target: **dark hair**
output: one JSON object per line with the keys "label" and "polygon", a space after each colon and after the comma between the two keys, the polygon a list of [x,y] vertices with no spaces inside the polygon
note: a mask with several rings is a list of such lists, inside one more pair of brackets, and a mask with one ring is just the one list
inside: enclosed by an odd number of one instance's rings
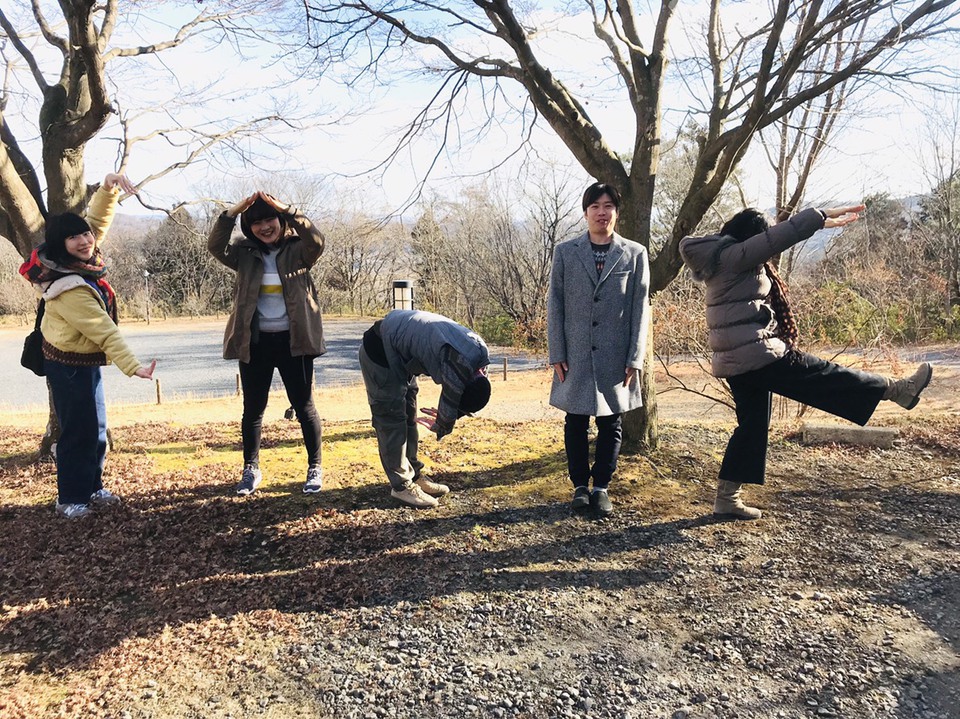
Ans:
{"label": "dark hair", "polygon": [[281,236],[286,232],[286,223],[282,215],[272,206],[259,196],[248,208],[241,213],[241,217],[240,224],[242,233],[249,239],[257,241],[250,228],[252,224],[258,221],[271,218],[276,217],[280,220],[281,228]]}
{"label": "dark hair", "polygon": [[582,207],[583,211],[605,194],[609,196],[619,212],[621,201],[621,195],[617,188],[613,185],[600,182],[596,182],[588,187],[584,193],[582,201]]}
{"label": "dark hair", "polygon": [[46,220],[45,233],[45,253],[47,258],[59,264],[65,264],[71,262],[71,255],[67,250],[65,244],[66,239],[73,236],[80,235],[91,231],[90,226],[84,218],[72,212],[49,215]]}
{"label": "dark hair", "polygon": [[720,235],[733,237],[740,242],[762,233],[769,229],[770,223],[766,214],[755,208],[746,208],[736,214],[725,223],[720,231]]}
{"label": "dark hair", "polygon": [[469,413],[477,412],[487,405],[491,392],[491,388],[489,380],[485,375],[477,375],[473,380],[466,385],[462,394],[458,408],[459,417]]}

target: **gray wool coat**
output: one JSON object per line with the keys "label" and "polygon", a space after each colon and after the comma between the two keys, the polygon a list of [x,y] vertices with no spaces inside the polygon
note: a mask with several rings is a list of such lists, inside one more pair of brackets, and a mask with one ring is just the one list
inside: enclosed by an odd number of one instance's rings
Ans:
{"label": "gray wool coat", "polygon": [[562,384],[554,373],[549,404],[569,413],[593,416],[606,416],[634,409],[642,405],[639,376],[627,387],[623,386],[626,367],[642,370],[650,319],[649,292],[650,273],[647,252],[642,245],[615,234],[608,252],[602,274],[598,278],[588,232],[578,237],[560,244],[555,247],[548,299],[548,350],[550,364],[565,362],[569,365],[566,379]]}
{"label": "gray wool coat", "polygon": [[778,323],[769,299],[771,284],[763,265],[773,257],[811,236],[824,227],[824,218],[818,209],[809,208],[755,236],[741,242],[728,236],[685,237],[680,244],[680,253],[695,279],[706,283],[706,314],[712,358],[712,373],[717,377],[730,377],[763,367],[783,357],[788,348],[778,336]]}

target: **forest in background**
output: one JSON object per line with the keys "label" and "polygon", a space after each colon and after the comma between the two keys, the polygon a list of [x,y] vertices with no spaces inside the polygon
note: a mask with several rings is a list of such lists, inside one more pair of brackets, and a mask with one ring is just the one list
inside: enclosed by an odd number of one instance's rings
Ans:
{"label": "forest in background", "polygon": [[[473,185],[455,196],[432,196],[413,209],[410,220],[381,221],[345,206],[331,210],[327,196],[305,183],[282,188],[281,196],[290,197],[319,225],[327,239],[326,250],[313,272],[325,314],[380,315],[388,308],[392,280],[414,279],[417,307],[447,315],[472,327],[493,343],[537,348],[545,346],[546,295],[554,246],[583,232],[579,195],[583,181],[548,172],[517,191],[493,179]],[[790,284],[805,343],[863,347],[943,341],[960,338],[960,176],[952,176],[925,195],[902,199],[883,194],[867,196],[864,220],[835,235],[824,231],[781,258],[781,269]],[[220,208],[210,205],[200,214],[181,209],[161,220],[121,215],[104,247],[110,267],[110,279],[121,297],[123,316],[129,320],[145,320],[148,304],[153,318],[201,316],[229,311],[234,276],[206,253],[206,233]],[[662,357],[704,353],[706,344],[702,289],[686,272],[654,298],[656,352]],[[0,296],[0,314],[30,317],[35,303],[29,286],[15,274],[20,258],[6,245],[1,260],[9,291]],[[705,218],[698,232],[714,232],[725,217],[743,205],[733,182]],[[688,150],[679,139],[664,159],[667,172],[683,174]],[[668,231],[674,206],[668,190],[673,183],[664,182],[657,228]]]}

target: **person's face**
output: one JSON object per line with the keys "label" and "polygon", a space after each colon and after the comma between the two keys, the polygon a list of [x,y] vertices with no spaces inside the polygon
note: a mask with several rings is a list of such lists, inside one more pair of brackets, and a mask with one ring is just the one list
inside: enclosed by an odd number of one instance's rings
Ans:
{"label": "person's face", "polygon": [[266,244],[272,244],[280,240],[281,228],[279,217],[272,217],[255,221],[250,224],[250,229],[252,233],[257,239]]}
{"label": "person's face", "polygon": [[89,261],[93,256],[96,246],[95,238],[91,230],[81,234],[70,236],[65,239],[65,248],[69,255],[83,261]]}
{"label": "person's face", "polygon": [[611,197],[607,194],[603,194],[587,207],[584,214],[587,221],[589,231],[591,235],[612,236],[618,216],[618,211]]}

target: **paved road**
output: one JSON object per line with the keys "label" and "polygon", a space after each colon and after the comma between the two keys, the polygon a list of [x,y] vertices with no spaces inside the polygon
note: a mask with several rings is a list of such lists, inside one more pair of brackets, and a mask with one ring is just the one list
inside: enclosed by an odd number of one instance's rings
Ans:
{"label": "paved road", "polygon": [[[236,392],[237,363],[221,359],[223,322],[204,321],[195,325],[178,324],[177,328],[168,330],[156,323],[150,327],[140,324],[123,326],[124,335],[133,350],[141,360],[157,358],[158,366],[155,376],[160,379],[164,398],[224,396]],[[315,380],[318,386],[361,383],[357,354],[362,334],[370,325],[367,321],[325,319],[325,335],[328,353],[315,362]],[[13,409],[41,405],[46,401],[45,381],[18,365],[23,341],[29,330],[25,328],[0,330],[0,408]],[[104,369],[105,390],[108,403],[149,403],[155,401],[156,392],[154,384],[138,378],[128,378],[112,366]],[[509,357],[510,368],[527,369],[542,365],[544,360],[507,349],[492,347],[491,352],[492,367],[499,368],[505,355]],[[281,389],[279,375],[275,373],[274,389]]]}

